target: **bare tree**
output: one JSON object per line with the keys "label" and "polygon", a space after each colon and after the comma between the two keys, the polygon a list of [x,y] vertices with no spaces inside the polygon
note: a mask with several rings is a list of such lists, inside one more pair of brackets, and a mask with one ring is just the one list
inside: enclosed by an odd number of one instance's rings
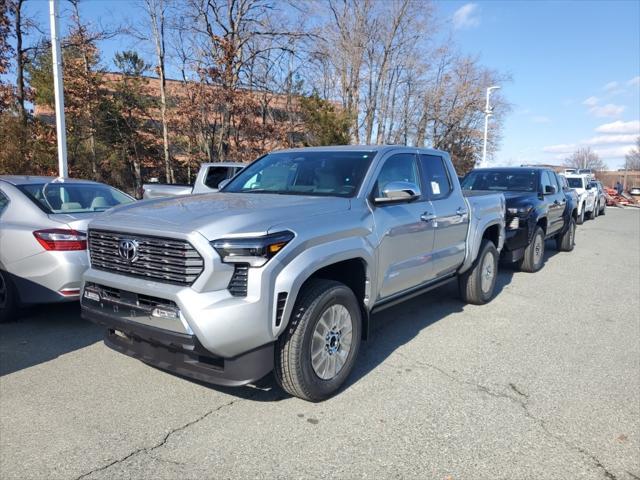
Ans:
{"label": "bare tree", "polygon": [[565,159],[564,166],[575,168],[590,169],[598,171],[607,169],[605,163],[601,160],[600,156],[589,147],[583,147],[578,149],[568,157]]}
{"label": "bare tree", "polygon": [[625,170],[640,170],[640,135],[636,139],[636,143],[635,147],[629,150],[625,157]]}
{"label": "bare tree", "polygon": [[166,88],[165,65],[166,50],[165,47],[165,31],[167,11],[167,3],[163,0],[144,0],[143,5],[149,17],[153,39],[155,46],[155,52],[157,65],[156,70],[159,77],[160,107],[160,111],[162,127],[164,163],[166,179],[168,183],[175,183],[175,179],[172,164],[169,146],[169,139],[167,117],[167,105]]}

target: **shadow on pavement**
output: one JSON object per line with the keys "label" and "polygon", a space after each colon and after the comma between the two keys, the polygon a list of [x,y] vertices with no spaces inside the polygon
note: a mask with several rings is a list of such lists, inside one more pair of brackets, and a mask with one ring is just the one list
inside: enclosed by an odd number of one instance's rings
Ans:
{"label": "shadow on pavement", "polygon": [[77,350],[102,340],[103,336],[102,329],[80,318],[80,307],[78,302],[61,304],[43,305],[22,310],[15,322],[0,324],[0,375],[4,375],[24,369],[56,358],[61,355]]}

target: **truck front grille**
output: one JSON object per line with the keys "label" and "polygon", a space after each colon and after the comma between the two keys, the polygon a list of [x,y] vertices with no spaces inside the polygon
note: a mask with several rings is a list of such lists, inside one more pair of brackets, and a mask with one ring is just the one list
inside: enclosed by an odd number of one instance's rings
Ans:
{"label": "truck front grille", "polygon": [[[144,278],[160,282],[181,285],[191,285],[204,270],[204,260],[190,243],[183,240],[90,229],[88,234],[90,259],[92,267],[96,269],[118,273],[129,276]],[[136,255],[132,261],[121,255],[120,246],[122,240],[130,240],[136,243]]]}

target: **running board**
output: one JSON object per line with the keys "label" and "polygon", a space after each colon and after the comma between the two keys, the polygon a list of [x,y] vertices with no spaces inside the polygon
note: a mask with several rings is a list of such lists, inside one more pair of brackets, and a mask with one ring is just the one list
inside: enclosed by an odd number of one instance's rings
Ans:
{"label": "running board", "polygon": [[391,307],[410,299],[445,285],[457,278],[457,274],[455,272],[449,276],[414,288],[414,289],[403,292],[392,297],[381,301],[375,304],[371,310],[371,314],[377,313],[383,310]]}

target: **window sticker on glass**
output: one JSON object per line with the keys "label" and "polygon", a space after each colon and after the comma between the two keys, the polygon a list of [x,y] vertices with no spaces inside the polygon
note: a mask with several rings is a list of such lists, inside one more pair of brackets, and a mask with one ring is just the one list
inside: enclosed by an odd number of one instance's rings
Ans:
{"label": "window sticker on glass", "polygon": [[440,193],[440,187],[438,182],[432,181],[431,182],[431,188],[434,195],[439,195]]}

